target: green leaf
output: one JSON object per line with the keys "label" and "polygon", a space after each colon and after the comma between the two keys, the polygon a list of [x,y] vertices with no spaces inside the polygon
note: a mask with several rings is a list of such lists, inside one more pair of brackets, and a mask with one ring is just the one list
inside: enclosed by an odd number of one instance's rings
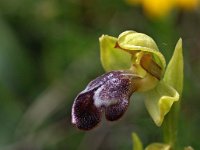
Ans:
{"label": "green leaf", "polygon": [[179,95],[177,91],[172,87],[168,85],[162,81],[160,81],[156,87],[153,90],[146,92],[146,97],[145,104],[148,111],[153,120],[157,126],[161,126],[162,123],[166,114],[170,111],[171,108],[173,103],[179,100]]}
{"label": "green leaf", "polygon": [[166,65],[166,64],[164,56],[160,53],[158,48],[155,42],[152,38],[147,35],[142,33],[138,33],[134,31],[126,31],[122,33],[121,33],[118,38],[118,44],[120,48],[130,52],[130,53],[134,51],[140,51],[147,52],[152,54],[155,60],[161,67],[162,67],[163,71]]}
{"label": "green leaf", "polygon": [[183,62],[182,45],[182,39],[178,39],[180,40],[178,41],[176,46],[172,57],[167,67],[164,77],[164,81],[168,84],[174,88],[178,91],[180,95],[182,94],[183,84],[183,80],[184,76],[183,71]]}
{"label": "green leaf", "polygon": [[137,134],[136,133],[132,133],[133,146],[133,150],[143,150],[143,146],[141,141]]}
{"label": "green leaf", "polygon": [[161,143],[153,143],[149,145],[144,149],[147,150],[170,150],[170,145]]}
{"label": "green leaf", "polygon": [[131,65],[131,55],[128,53],[117,48],[115,48],[115,46],[117,42],[117,38],[112,37],[107,35],[102,35],[99,39],[100,44],[101,60],[103,66],[106,71],[117,70],[122,70],[120,69],[126,70],[124,69],[129,69]]}

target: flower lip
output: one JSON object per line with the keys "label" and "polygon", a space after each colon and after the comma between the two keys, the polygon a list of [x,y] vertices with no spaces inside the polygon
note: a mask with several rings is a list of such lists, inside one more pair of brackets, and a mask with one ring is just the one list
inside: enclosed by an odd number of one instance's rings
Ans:
{"label": "flower lip", "polygon": [[137,85],[133,82],[134,75],[128,72],[124,71],[112,71],[101,76],[92,81],[87,85],[86,89],[81,92],[76,98],[73,104],[72,109],[72,124],[73,124],[78,128],[84,130],[89,130],[93,128],[98,125],[101,120],[102,112],[104,109],[106,119],[110,121],[114,121],[120,118],[125,112],[128,106],[130,97],[135,90]]}
{"label": "flower lip", "polygon": [[93,91],[87,91],[89,92],[82,93],[77,96],[76,100],[73,105],[72,108],[72,124],[73,124],[78,128],[83,130],[87,130],[91,129],[97,125],[101,120],[101,110],[97,108],[93,105]]}

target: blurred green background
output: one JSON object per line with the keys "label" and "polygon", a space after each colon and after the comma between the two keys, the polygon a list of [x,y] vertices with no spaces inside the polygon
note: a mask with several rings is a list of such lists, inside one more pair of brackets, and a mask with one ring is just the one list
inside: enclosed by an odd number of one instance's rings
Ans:
{"label": "blurred green background", "polygon": [[161,142],[161,129],[155,126],[144,106],[143,99],[140,94],[134,94],[131,103],[127,112],[119,121],[112,123],[103,120],[101,124],[93,130],[88,132],[80,131],[71,125],[71,107],[74,99],[79,92],[84,89],[87,83],[104,72],[100,63],[98,38],[103,34],[107,34],[117,36],[122,32],[126,30],[134,30],[145,33],[154,38],[160,49],[168,61],[173,53],[174,47],[179,37],[183,38],[184,49],[185,69],[184,92],[183,92],[179,134],[179,141],[183,146],[192,145],[196,150],[200,149],[199,139],[200,109],[199,93],[200,85],[200,10],[196,9],[192,11],[184,11],[180,9],[174,9],[168,15],[161,19],[153,19],[146,16],[143,12],[141,6],[132,6],[122,0],[111,1],[103,0],[1,0],[0,3],[0,150],[118,150],[128,150],[132,149],[131,132],[137,132],[145,145],[154,142]]}

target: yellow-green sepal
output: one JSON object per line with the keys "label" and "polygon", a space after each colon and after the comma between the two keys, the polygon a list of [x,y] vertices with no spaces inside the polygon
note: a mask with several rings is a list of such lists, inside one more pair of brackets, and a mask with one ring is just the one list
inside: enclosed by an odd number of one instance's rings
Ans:
{"label": "yellow-green sepal", "polygon": [[100,44],[100,48],[101,62],[103,66],[103,67],[107,72],[113,70],[125,70],[130,68],[131,64],[131,55],[128,53],[124,51],[122,51],[118,48],[116,48],[117,38],[110,36],[106,35],[102,35],[99,39]]}
{"label": "yellow-green sepal", "polygon": [[141,141],[137,134],[136,133],[132,133],[133,149],[134,150],[143,150],[143,146]]}
{"label": "yellow-green sepal", "polygon": [[166,69],[163,81],[160,81],[158,85],[152,90],[148,92],[146,92],[146,97],[147,97],[145,101],[146,107],[150,115],[156,124],[157,126],[161,126],[165,116],[170,110],[173,104],[174,103],[178,101],[183,89],[183,63],[182,44],[182,40],[180,39],[177,43],[172,57]]}
{"label": "yellow-green sepal", "polygon": [[158,65],[164,70],[166,64],[164,56],[160,53],[158,48],[155,42],[152,38],[147,35],[142,33],[138,33],[134,31],[126,31],[122,33],[119,36],[117,41],[120,48],[123,50],[127,51],[131,53],[135,51],[141,51],[145,52],[150,53],[154,56],[153,57]]}
{"label": "yellow-green sepal", "polygon": [[157,86],[153,89],[145,93],[146,98],[145,100],[145,104],[148,111],[153,120],[157,126],[161,126],[163,122],[165,116],[170,110],[174,102],[178,101],[179,99],[179,93],[172,87],[168,85],[164,82],[162,81],[160,81]]}
{"label": "yellow-green sepal", "polygon": [[170,145],[161,143],[153,143],[149,145],[144,149],[147,150],[170,150],[171,146],[170,148]]}
{"label": "yellow-green sepal", "polygon": [[172,57],[166,69],[164,77],[164,81],[169,85],[176,89],[180,95],[182,94],[183,86],[183,81],[184,75],[183,68],[184,63],[182,51],[182,39],[179,39],[177,43]]}

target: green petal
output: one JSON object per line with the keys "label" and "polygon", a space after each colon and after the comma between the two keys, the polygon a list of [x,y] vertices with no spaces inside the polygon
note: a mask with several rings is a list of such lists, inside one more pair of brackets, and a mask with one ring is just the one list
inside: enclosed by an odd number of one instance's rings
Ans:
{"label": "green petal", "polygon": [[147,150],[170,150],[170,145],[159,143],[153,143],[149,145],[144,149]]}
{"label": "green petal", "polygon": [[181,95],[183,87],[183,62],[182,45],[182,39],[179,39],[175,48],[174,53],[167,67],[164,78],[164,81],[168,84],[176,89],[179,93]]}
{"label": "green petal", "polygon": [[138,33],[134,31],[126,31],[122,33],[121,33],[118,38],[118,44],[120,48],[130,52],[135,51],[142,51],[152,53],[153,56],[155,60],[162,68],[163,69],[165,68],[166,64],[164,56],[160,53],[158,48],[155,42],[152,38],[147,35],[142,33]]}
{"label": "green petal", "polygon": [[133,146],[133,150],[143,150],[143,146],[141,141],[137,134],[136,133],[132,133]]}
{"label": "green petal", "polygon": [[146,97],[145,104],[148,111],[153,120],[157,126],[161,126],[162,123],[166,114],[169,112],[171,108],[173,103],[179,100],[179,95],[177,91],[173,88],[162,81],[158,83],[158,84],[153,90],[146,92]]}
{"label": "green petal", "polygon": [[103,66],[106,71],[117,70],[122,70],[120,69],[126,70],[124,69],[129,69],[131,65],[131,55],[128,53],[117,48],[115,48],[115,46],[117,42],[117,38],[112,37],[107,35],[102,35],[99,39],[100,44],[101,58],[101,62]]}

